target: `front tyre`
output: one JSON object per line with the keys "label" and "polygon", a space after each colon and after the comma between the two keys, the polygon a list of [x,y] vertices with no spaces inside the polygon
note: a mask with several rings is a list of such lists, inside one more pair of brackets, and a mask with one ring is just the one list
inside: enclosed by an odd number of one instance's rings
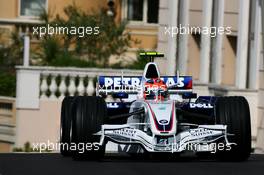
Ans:
{"label": "front tyre", "polygon": [[101,131],[101,127],[107,119],[107,110],[105,101],[101,97],[89,96],[79,96],[81,97],[76,97],[73,103],[72,112],[73,121],[72,124],[72,143],[78,148],[74,152],[73,156],[76,158],[101,159],[104,155],[105,151],[105,143],[103,146],[99,146],[100,139],[100,135],[93,135],[98,132]]}
{"label": "front tyre", "polygon": [[71,152],[69,148],[71,141],[71,125],[72,121],[71,110],[74,97],[65,97],[62,102],[61,113],[61,117],[60,134],[60,151],[63,156],[70,156],[71,154]]}
{"label": "front tyre", "polygon": [[219,97],[216,102],[215,106],[216,124],[220,124],[227,125],[227,134],[231,134],[228,138],[229,143],[234,143],[237,145],[233,145],[229,151],[225,150],[218,150],[216,154],[218,158],[222,160],[233,161],[240,161],[247,160],[250,155],[251,149],[251,134],[250,113],[249,106],[247,100],[243,97],[237,96],[232,97]]}

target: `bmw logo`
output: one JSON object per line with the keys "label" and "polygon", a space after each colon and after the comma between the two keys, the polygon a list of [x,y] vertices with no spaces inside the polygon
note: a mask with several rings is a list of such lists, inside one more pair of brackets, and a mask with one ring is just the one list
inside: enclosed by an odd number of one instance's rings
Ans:
{"label": "bmw logo", "polygon": [[163,125],[164,125],[168,124],[168,120],[163,119],[158,122]]}

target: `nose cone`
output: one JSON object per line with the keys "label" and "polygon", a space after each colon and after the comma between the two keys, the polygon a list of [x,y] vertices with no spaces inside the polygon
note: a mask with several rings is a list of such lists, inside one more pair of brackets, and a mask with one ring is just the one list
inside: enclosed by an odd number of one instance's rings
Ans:
{"label": "nose cone", "polygon": [[176,134],[176,126],[177,122],[176,120],[175,105],[173,101],[161,102],[153,102],[149,101],[151,102],[147,102],[149,109],[150,113],[149,115],[151,123],[151,127],[152,131],[155,135],[171,135]]}

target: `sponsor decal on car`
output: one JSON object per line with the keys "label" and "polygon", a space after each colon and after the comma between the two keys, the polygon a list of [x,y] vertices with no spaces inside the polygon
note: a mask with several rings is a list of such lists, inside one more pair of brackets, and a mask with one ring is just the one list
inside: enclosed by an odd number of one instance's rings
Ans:
{"label": "sponsor decal on car", "polygon": [[118,129],[113,131],[113,133],[117,135],[124,136],[134,137],[136,132],[136,130],[131,128],[125,128],[121,129]]}
{"label": "sponsor decal on car", "polygon": [[[98,80],[98,85],[102,88],[117,88],[123,85],[124,86],[128,85],[131,86],[140,86],[141,84],[142,77],[136,77],[138,76],[130,77],[124,76],[123,78],[120,76],[108,76],[110,77],[104,76],[100,76]],[[192,77],[190,76],[181,76],[177,82],[177,76],[164,76],[160,79],[163,80],[167,86],[171,86],[175,85],[174,89],[191,89],[192,87]]]}
{"label": "sponsor decal on car", "polygon": [[160,144],[165,145],[169,144],[168,139],[166,138],[157,138],[157,143]]}
{"label": "sponsor decal on car", "polygon": [[116,103],[107,103],[107,108],[119,108],[119,105]]}
{"label": "sponsor decal on car", "polygon": [[212,108],[214,107],[210,104],[202,103],[190,103],[189,106],[190,104],[190,108],[204,108],[209,109],[207,108]]}
{"label": "sponsor decal on car", "polygon": [[209,130],[205,128],[197,128],[199,129],[194,129],[190,130],[190,134],[195,137],[203,137],[207,135],[212,135],[213,133],[213,131],[211,130]]}
{"label": "sponsor decal on car", "polygon": [[164,119],[160,120],[159,119],[159,123],[163,125],[166,125],[170,122],[168,120]]}

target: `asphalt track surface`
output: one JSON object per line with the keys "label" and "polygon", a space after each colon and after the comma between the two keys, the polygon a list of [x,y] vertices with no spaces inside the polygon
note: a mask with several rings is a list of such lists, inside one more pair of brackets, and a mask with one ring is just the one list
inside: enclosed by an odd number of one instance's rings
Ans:
{"label": "asphalt track surface", "polygon": [[138,158],[133,158],[125,156],[107,156],[103,161],[75,161],[68,157],[65,158],[58,154],[0,154],[0,175],[71,175],[79,174],[96,175],[138,175],[136,174],[143,175],[184,175],[188,174],[197,175],[227,175],[231,174],[238,175],[264,175],[264,155],[251,155],[250,160],[243,162],[218,162],[210,160],[204,160],[190,157],[184,158],[180,158],[177,160],[172,161],[160,160],[146,160]]}

